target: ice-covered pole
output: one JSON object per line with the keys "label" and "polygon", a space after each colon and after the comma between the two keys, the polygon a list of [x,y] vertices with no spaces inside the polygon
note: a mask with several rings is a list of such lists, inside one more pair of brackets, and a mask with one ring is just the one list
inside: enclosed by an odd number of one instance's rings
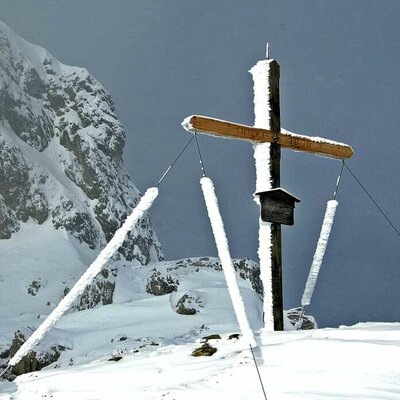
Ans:
{"label": "ice-covered pole", "polygon": [[[269,331],[278,330],[283,330],[283,307],[281,253],[281,229],[279,224],[264,222],[259,218],[259,247],[258,251],[260,266],[260,275],[264,289],[264,304],[263,308],[264,320],[264,328]],[[261,60],[249,71],[252,75],[254,83],[254,108],[255,118],[254,127],[263,128],[276,132],[280,132],[279,83],[279,64],[274,60]],[[256,172],[256,192],[261,192],[280,186],[280,146],[275,143],[254,144],[254,153]],[[259,199],[255,195],[255,200],[259,205]]]}
{"label": "ice-covered pole", "polygon": [[335,200],[328,201],[326,210],[321,229],[320,235],[315,252],[309,274],[305,287],[301,302],[303,308],[311,303],[311,300],[313,293],[318,277],[329,238],[338,204],[339,203]]}
{"label": "ice-covered pole", "polygon": [[240,329],[244,338],[252,348],[257,346],[254,336],[247,317],[245,307],[236,278],[235,270],[233,264],[230,253],[228,242],[219,208],[214,186],[210,178],[204,176],[200,181],[207,209],[212,229],[214,236],[219,257],[221,262],[228,288]]}
{"label": "ice-covered pole", "polygon": [[21,347],[14,356],[10,359],[8,367],[16,365],[23,357],[29,353],[33,348],[55,324],[72,305],[75,300],[83,293],[85,289],[98,274],[123,243],[127,234],[133,228],[136,223],[151,206],[158,195],[158,190],[155,186],[148,189],[121,227],[116,231],[113,237],[102,251],[68,293],[60,302],[57,306]]}

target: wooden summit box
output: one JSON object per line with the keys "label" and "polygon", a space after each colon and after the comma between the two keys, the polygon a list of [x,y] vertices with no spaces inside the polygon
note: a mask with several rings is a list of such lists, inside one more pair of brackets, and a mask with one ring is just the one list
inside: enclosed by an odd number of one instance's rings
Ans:
{"label": "wooden summit box", "polygon": [[282,188],[276,188],[267,191],[255,193],[259,196],[261,205],[261,220],[265,222],[269,222],[288,225],[294,225],[294,211],[295,203],[301,201]]}

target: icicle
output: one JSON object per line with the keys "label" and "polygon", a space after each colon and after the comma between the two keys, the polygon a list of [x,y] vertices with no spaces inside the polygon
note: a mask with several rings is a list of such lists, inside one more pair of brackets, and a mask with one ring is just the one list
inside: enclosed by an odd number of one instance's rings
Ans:
{"label": "icicle", "polygon": [[76,299],[83,293],[85,289],[98,274],[118,249],[123,243],[128,232],[133,228],[136,223],[151,206],[158,195],[158,189],[154,187],[148,189],[132,212],[127,218],[124,223],[116,232],[110,241],[73,287],[52,312],[21,347],[9,362],[10,366],[16,365],[44,336],[71,306]]}
{"label": "icicle", "polygon": [[302,298],[301,303],[303,307],[311,303],[311,299],[316,283],[319,273],[322,262],[326,249],[331,230],[333,223],[338,202],[335,200],[328,201],[326,210],[321,229],[320,236],[318,241],[316,250],[314,255],[313,260]]}
{"label": "icicle", "polygon": [[245,307],[236,278],[235,271],[230,254],[229,247],[222,219],[219,209],[214,187],[213,183],[209,177],[203,177],[200,181],[207,209],[213,232],[219,257],[221,262],[228,288],[238,322],[244,338],[253,348],[257,346],[255,339],[246,314]]}

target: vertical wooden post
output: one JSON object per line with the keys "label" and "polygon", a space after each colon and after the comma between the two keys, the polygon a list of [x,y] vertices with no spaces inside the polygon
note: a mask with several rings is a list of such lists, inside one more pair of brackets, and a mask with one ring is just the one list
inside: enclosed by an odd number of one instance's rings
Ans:
{"label": "vertical wooden post", "polygon": [[[273,304],[274,330],[279,331],[284,331],[283,310],[283,296],[282,273],[282,256],[281,233],[281,225],[273,222],[271,228],[272,252],[272,282]],[[280,109],[279,88],[280,68],[278,63],[274,60],[270,64],[269,84],[270,92],[270,127],[273,132],[280,132],[281,128],[280,119]],[[281,152],[280,145],[272,143],[270,147],[270,164],[271,184],[272,188],[280,187],[280,166]]]}
{"label": "vertical wooden post", "polygon": [[[259,237],[259,249],[261,276],[264,287],[264,328],[268,330],[283,330],[283,300],[282,285],[281,228],[280,224],[263,222],[260,218]],[[265,60],[257,63],[250,71],[253,76],[254,82],[255,126],[276,132],[280,132],[279,79],[280,73],[279,64],[274,60]],[[255,152],[257,180],[256,185],[256,191],[259,192],[280,186],[280,146],[275,143],[263,143],[254,145]]]}

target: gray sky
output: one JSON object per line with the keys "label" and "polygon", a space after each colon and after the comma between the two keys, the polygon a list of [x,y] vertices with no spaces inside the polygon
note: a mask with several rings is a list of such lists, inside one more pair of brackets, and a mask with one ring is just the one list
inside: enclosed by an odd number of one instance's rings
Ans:
{"label": "gray sky", "polygon": [[[266,41],[272,45],[272,56],[281,64],[281,125],[291,131],[347,142],[353,146],[356,155],[348,163],[396,225],[400,226],[400,163],[399,159],[400,53],[400,1],[293,1],[221,0],[200,1],[176,0],[165,1],[43,0],[0,0],[0,19],[30,42],[43,46],[64,64],[84,66],[110,91],[127,134],[127,142],[124,159],[127,171],[141,191],[153,185],[189,138],[179,123],[189,114],[202,114],[249,124],[253,123],[253,100],[251,75],[247,72],[264,54]],[[345,172],[340,189],[337,216],[318,284],[309,311],[315,315],[321,326],[334,326],[362,321],[400,321],[400,297],[399,238],[349,175]],[[282,150],[282,186],[303,200],[296,208],[295,226],[283,228],[284,294],[286,307],[298,306],[316,244],[327,200],[331,198],[341,162],[310,155]],[[255,183],[253,152],[250,144],[201,136],[200,141],[208,174],[214,179],[233,256],[257,259],[258,208],[252,200]],[[157,203],[150,213],[167,259],[216,254],[199,184],[200,172],[196,151],[192,146],[163,183]]]}

